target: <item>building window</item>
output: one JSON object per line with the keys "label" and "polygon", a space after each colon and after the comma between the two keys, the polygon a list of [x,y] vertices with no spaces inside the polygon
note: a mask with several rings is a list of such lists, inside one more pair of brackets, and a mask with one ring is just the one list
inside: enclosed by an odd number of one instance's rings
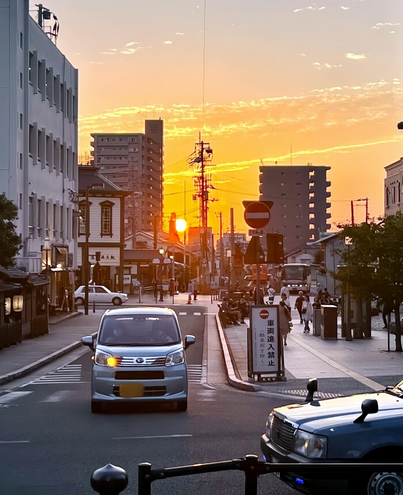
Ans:
{"label": "building window", "polygon": [[112,211],[113,203],[109,201],[105,201],[101,203],[100,202],[101,210],[101,236],[111,236],[112,238]]}
{"label": "building window", "polygon": [[20,48],[23,49],[23,34],[21,31],[19,34],[20,46]]}
{"label": "building window", "polygon": [[22,153],[19,153],[19,167],[22,171],[23,167],[23,157]]}
{"label": "building window", "polygon": [[22,113],[19,113],[19,126],[22,131],[23,128],[23,117]]}
{"label": "building window", "polygon": [[29,200],[28,216],[29,230],[29,234],[32,234],[33,232],[34,221],[33,214],[33,197],[31,196],[30,195]]}
{"label": "building window", "polygon": [[23,73],[21,72],[19,72],[19,84],[21,89],[23,89]]}

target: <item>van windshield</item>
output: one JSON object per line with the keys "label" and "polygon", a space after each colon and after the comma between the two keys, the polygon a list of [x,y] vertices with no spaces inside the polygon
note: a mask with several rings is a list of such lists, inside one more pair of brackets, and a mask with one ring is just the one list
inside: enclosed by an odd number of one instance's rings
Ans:
{"label": "van windshield", "polygon": [[100,344],[111,346],[159,346],[176,344],[181,342],[180,332],[174,317],[167,315],[155,316],[138,314],[132,315],[106,316],[103,320],[99,333],[98,342]]}

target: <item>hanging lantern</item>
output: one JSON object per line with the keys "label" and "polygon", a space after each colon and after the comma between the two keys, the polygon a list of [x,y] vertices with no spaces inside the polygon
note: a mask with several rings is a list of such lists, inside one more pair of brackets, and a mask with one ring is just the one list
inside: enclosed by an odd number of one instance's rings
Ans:
{"label": "hanging lantern", "polygon": [[13,296],[13,308],[14,312],[21,312],[23,308],[23,296],[21,295],[17,295]]}
{"label": "hanging lantern", "polygon": [[11,311],[11,299],[10,297],[6,297],[5,300],[5,315],[10,315]]}

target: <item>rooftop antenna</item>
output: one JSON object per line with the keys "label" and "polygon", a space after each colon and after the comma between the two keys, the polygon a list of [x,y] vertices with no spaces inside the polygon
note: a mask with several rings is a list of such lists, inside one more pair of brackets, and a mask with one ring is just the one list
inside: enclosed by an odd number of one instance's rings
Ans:
{"label": "rooftop antenna", "polygon": [[[42,5],[44,4],[35,4],[36,7],[38,7],[38,25],[51,40],[57,46],[57,40],[59,32],[60,27],[58,19],[56,15],[47,8]],[[51,19],[53,17],[54,22],[53,27],[46,29],[46,27],[43,22]]]}

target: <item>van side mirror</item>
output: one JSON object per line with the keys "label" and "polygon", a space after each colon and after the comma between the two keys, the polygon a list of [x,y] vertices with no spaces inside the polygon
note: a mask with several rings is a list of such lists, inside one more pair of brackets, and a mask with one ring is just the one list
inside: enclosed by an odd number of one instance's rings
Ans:
{"label": "van side mirror", "polygon": [[95,352],[95,348],[94,343],[95,338],[92,336],[85,336],[81,338],[81,344],[86,346],[90,348],[93,352]]}
{"label": "van side mirror", "polygon": [[194,344],[196,339],[195,338],[193,335],[186,335],[185,338],[185,346],[184,344],[185,351],[189,346]]}

